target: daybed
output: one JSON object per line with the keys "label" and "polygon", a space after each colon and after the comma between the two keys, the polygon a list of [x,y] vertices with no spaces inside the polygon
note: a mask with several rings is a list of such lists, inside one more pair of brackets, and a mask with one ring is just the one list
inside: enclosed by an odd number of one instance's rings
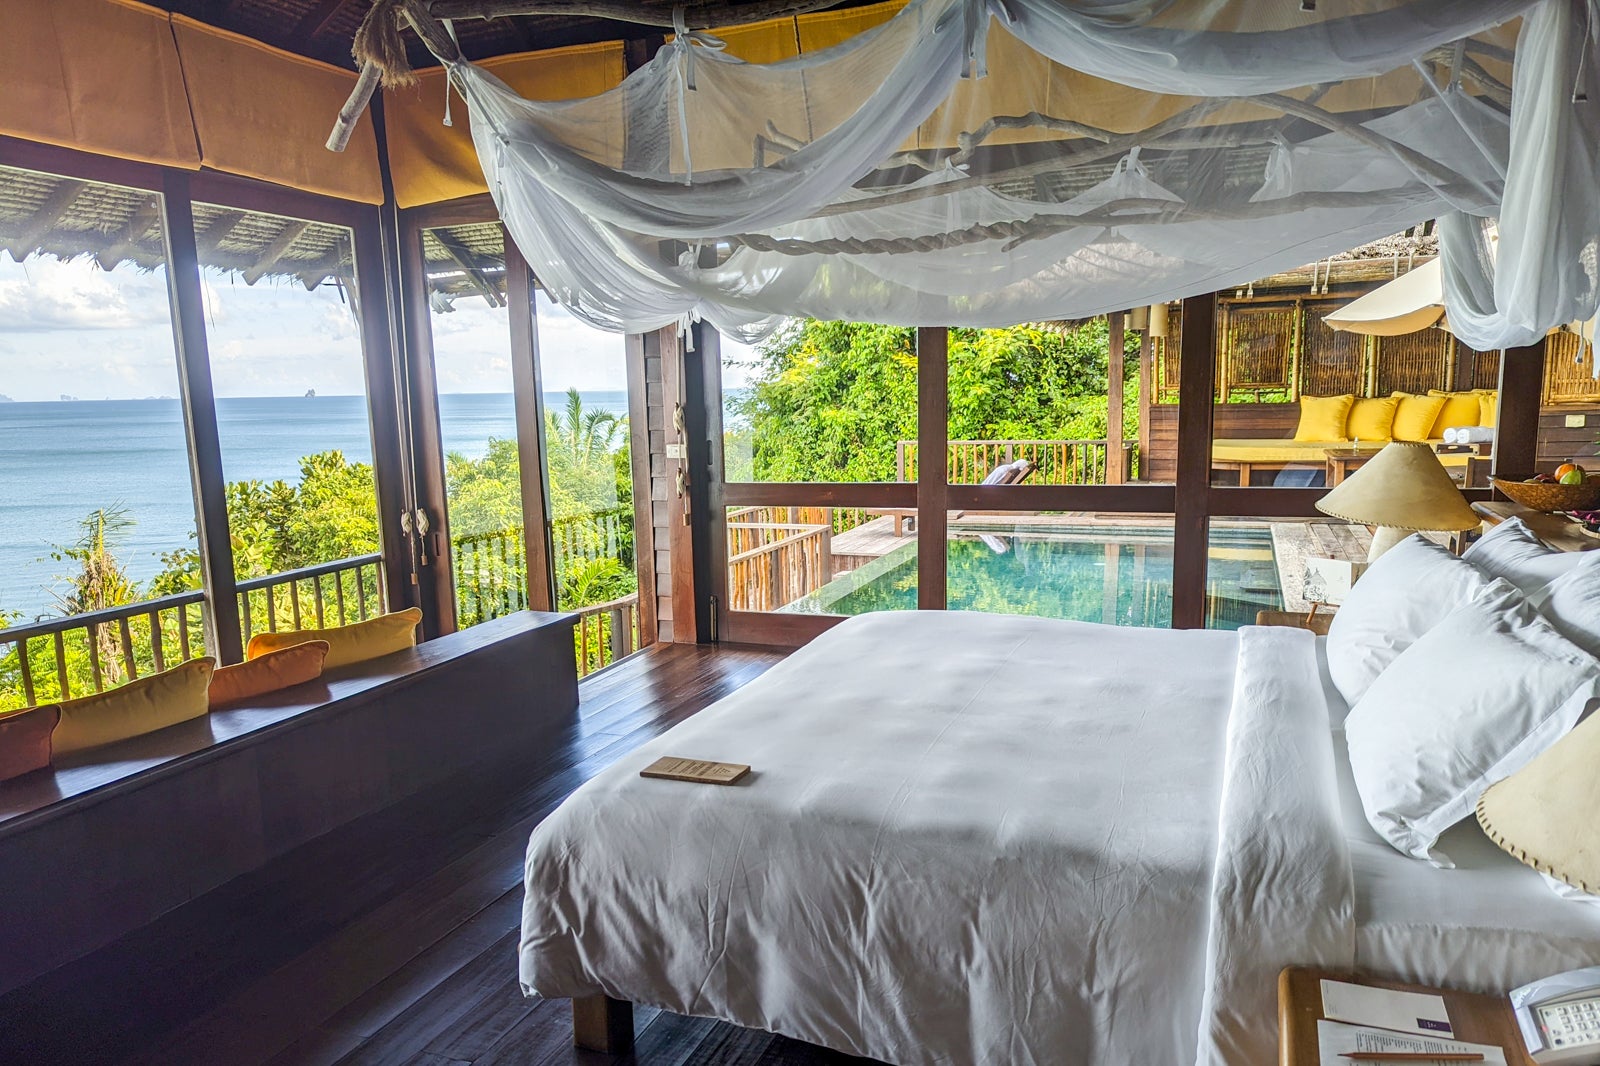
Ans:
{"label": "daybed", "polygon": [[[1266,1064],[1275,1061],[1274,977],[1288,963],[1354,967],[1421,981],[1500,991],[1546,974],[1600,962],[1600,907],[1556,897],[1536,872],[1493,846],[1469,816],[1438,844],[1458,865],[1444,870],[1396,851],[1364,819],[1341,734],[1347,705],[1329,681],[1325,639],[1288,626],[1184,632],[948,612],[862,616],[840,624],[764,676],[606,770],[535,830],[529,848],[519,977],[529,995],[609,998],[729,1021],[896,1063]],[[639,778],[639,769],[664,754],[748,763],[755,769],[739,786],[719,787]],[[1430,545],[1441,566],[1469,566]]]}

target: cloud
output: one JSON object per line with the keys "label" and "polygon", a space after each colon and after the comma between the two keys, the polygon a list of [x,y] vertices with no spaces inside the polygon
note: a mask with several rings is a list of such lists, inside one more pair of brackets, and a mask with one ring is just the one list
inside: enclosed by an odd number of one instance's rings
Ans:
{"label": "cloud", "polygon": [[170,321],[164,271],[142,273],[128,264],[108,273],[86,259],[67,262],[41,257],[31,259],[24,265],[0,259],[0,330],[8,332],[44,333],[60,331],[127,329],[147,325],[165,325]]}

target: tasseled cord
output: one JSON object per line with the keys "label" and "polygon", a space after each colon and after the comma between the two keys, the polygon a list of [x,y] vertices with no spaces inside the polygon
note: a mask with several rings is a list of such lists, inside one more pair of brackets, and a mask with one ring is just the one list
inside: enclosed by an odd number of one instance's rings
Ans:
{"label": "tasseled cord", "polygon": [[376,0],[356,32],[352,45],[352,55],[359,66],[372,62],[381,71],[381,85],[387,89],[415,85],[418,79],[410,63],[401,32],[401,24],[403,0]]}

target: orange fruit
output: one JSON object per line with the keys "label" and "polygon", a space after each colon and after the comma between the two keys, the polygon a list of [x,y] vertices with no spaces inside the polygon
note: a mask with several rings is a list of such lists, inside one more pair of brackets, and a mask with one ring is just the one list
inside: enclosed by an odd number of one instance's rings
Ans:
{"label": "orange fruit", "polygon": [[1583,468],[1577,464],[1569,462],[1560,465],[1555,471],[1554,475],[1558,480],[1575,471],[1582,475],[1584,472]]}

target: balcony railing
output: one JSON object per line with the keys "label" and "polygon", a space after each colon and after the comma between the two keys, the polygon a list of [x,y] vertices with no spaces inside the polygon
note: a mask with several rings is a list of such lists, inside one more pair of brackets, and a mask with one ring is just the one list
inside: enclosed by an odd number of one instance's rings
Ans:
{"label": "balcony railing", "polygon": [[[457,615],[460,626],[468,626],[527,607],[527,566],[522,526],[453,537],[452,563],[457,597]],[[631,510],[625,507],[559,519],[550,524],[554,567],[559,577],[573,562],[612,558],[628,563],[632,545]]]}
{"label": "balcony railing", "polygon": [[578,609],[579,618],[575,633],[575,649],[579,677],[586,676],[630,654],[642,645],[639,630],[639,598],[637,592],[611,601]]}
{"label": "balcony railing", "polygon": [[351,624],[383,612],[386,604],[381,553],[372,553],[237,582],[242,635],[246,645],[257,632],[278,632],[286,630],[318,629]]}
{"label": "balcony railing", "polygon": [[[824,509],[802,509],[818,512],[810,522],[739,521],[739,517],[765,517],[748,511],[731,513],[727,525],[728,547],[728,608],[739,611],[773,611],[811,592],[832,580],[832,546],[833,526]],[[763,512],[787,510],[782,508],[762,508]]]}
{"label": "balcony railing", "polygon": [[0,629],[0,687],[19,686],[25,707],[88,695],[167,668],[203,653],[203,593],[192,591],[112,608]]}
{"label": "balcony railing", "polygon": [[[978,484],[999,465],[1025,458],[1032,460],[1037,469],[1027,480],[1028,485],[1082,485],[1105,484],[1108,480],[1108,464],[1111,460],[1110,441],[1084,439],[1080,440],[1032,440],[948,441],[948,481],[953,484]],[[896,456],[896,474],[899,481],[914,481],[917,475],[916,452],[917,441],[897,441]],[[1132,480],[1137,456],[1137,440],[1126,440],[1116,461],[1122,463],[1123,481]]]}

